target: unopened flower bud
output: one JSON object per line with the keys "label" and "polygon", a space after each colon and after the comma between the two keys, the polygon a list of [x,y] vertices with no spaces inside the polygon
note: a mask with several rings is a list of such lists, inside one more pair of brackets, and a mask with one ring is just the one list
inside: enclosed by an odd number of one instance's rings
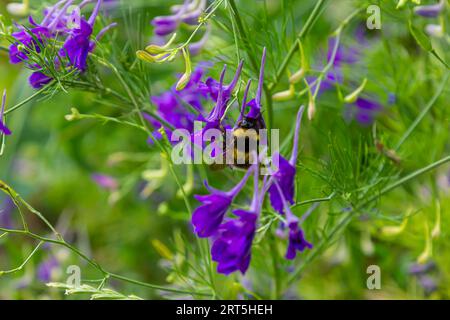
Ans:
{"label": "unopened flower bud", "polygon": [[308,118],[310,121],[313,120],[314,117],[316,112],[316,107],[314,99],[310,99],[308,106],[308,111],[307,109],[308,114]]}
{"label": "unopened flower bud", "polygon": [[295,89],[293,85],[290,85],[290,86],[289,90],[284,91],[276,93],[272,96],[273,101],[278,101],[278,102],[291,100],[291,99],[295,97]]}
{"label": "unopened flower bud", "polygon": [[178,82],[176,86],[176,90],[179,91],[183,90],[186,87],[190,80],[192,72],[192,68],[189,53],[188,49],[182,49],[184,60],[185,58],[186,70],[185,72]]}
{"label": "unopened flower bud", "polygon": [[76,108],[71,108],[71,112],[73,113],[70,114],[65,116],[65,118],[67,121],[71,121],[75,120],[80,119],[81,116],[79,112]]}
{"label": "unopened flower bud", "polygon": [[296,72],[289,78],[289,82],[292,84],[295,84],[300,82],[303,78],[305,74],[305,70],[306,69],[302,68]]}
{"label": "unopened flower bud", "polygon": [[360,86],[354,91],[345,97],[344,100],[347,103],[355,103],[358,98],[360,94],[364,89],[367,83],[367,79],[365,78]]}
{"label": "unopened flower bud", "polygon": [[25,16],[29,14],[29,0],[25,0],[21,3],[11,3],[7,4],[7,11],[12,15],[21,17]]}
{"label": "unopened flower bud", "polygon": [[425,32],[430,36],[438,38],[440,38],[444,36],[444,30],[442,26],[443,25],[433,24],[427,24],[425,28]]}

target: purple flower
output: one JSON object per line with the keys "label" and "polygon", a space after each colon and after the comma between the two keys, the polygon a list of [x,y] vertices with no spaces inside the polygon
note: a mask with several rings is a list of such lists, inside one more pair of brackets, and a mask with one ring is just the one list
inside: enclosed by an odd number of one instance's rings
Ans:
{"label": "purple flower", "polygon": [[222,92],[222,100],[221,104],[226,104],[230,101],[231,95],[235,88],[237,84],[242,71],[243,66],[244,62],[242,60],[238,67],[233,79],[231,83],[225,86],[223,84],[223,78],[226,71],[226,66],[225,64],[220,77],[221,80],[219,82],[212,78],[208,78],[205,83],[208,91],[212,99],[217,102],[219,97],[219,93]]}
{"label": "purple flower", "polygon": [[[194,120],[202,120],[201,113],[203,110],[203,103],[207,98],[207,91],[202,87],[200,82],[204,72],[204,66],[199,66],[192,75],[189,82],[183,90],[178,91],[174,88],[157,96],[150,97],[152,102],[156,107],[158,116],[168,123],[176,129],[185,129],[192,132],[194,128]],[[157,129],[161,128],[164,125],[149,115],[144,113],[144,117]],[[171,131],[165,127],[169,140],[171,136]],[[186,105],[188,105],[198,112],[198,114],[193,113]],[[160,139],[160,133],[155,131],[154,136]]]}
{"label": "purple flower", "polygon": [[424,290],[425,295],[428,296],[430,295],[438,289],[437,283],[436,282],[431,276],[425,275],[420,275],[418,278],[420,284]]}
{"label": "purple flower", "polygon": [[207,189],[212,194],[200,196],[196,194],[195,198],[203,204],[194,210],[192,217],[192,225],[193,223],[195,233],[200,237],[209,237],[215,234],[223,220],[224,217],[234,199],[239,193],[247,181],[249,176],[253,172],[249,169],[243,178],[234,188],[227,192],[211,188],[206,184]]}
{"label": "purple flower", "polygon": [[[38,53],[40,53],[46,39],[51,39],[58,33],[64,33],[68,32],[68,23],[80,18],[75,16],[76,14],[75,9],[71,15],[66,12],[73,2],[73,1],[62,0],[53,6],[44,10],[44,18],[40,24],[36,23],[30,15],[29,20],[32,27],[27,30],[23,27],[18,27],[22,30],[12,33],[12,36],[17,41],[10,46],[10,62],[16,64],[28,60],[27,54],[29,54],[28,49],[19,50],[18,46],[22,45],[26,48],[34,50]],[[60,10],[59,7],[64,4],[64,5]]]}
{"label": "purple flower", "polygon": [[54,270],[58,268],[60,264],[59,263],[55,257],[51,256],[46,260],[44,261],[38,266],[37,271],[37,278],[41,281],[45,283],[52,281],[52,274]]}
{"label": "purple flower", "polygon": [[416,276],[421,274],[425,274],[435,269],[436,269],[436,264],[433,262],[429,262],[424,264],[415,263],[410,266],[408,272],[411,274]]}
{"label": "purple flower", "polygon": [[256,223],[258,216],[256,213],[243,210],[236,210],[232,212],[239,218],[228,221],[222,224],[219,229],[217,238],[214,242],[211,250],[212,260],[218,262],[217,271],[226,275],[239,270],[243,275],[248,269],[251,257],[251,249],[256,229]]}
{"label": "purple flower", "polygon": [[312,244],[305,240],[303,231],[299,226],[298,221],[294,221],[289,224],[289,242],[286,254],[286,259],[291,260],[295,259],[297,251],[303,252],[307,248],[312,250]]}
{"label": "purple flower", "polygon": [[336,44],[337,38],[331,38],[329,41],[327,56],[327,62],[331,62],[333,57],[334,50],[337,50],[334,56],[333,65],[335,67],[340,67],[344,64],[352,64],[356,63],[359,59],[360,51],[354,47],[347,48],[341,45]]}
{"label": "purple flower", "polygon": [[364,126],[371,125],[374,121],[377,115],[383,110],[383,106],[375,100],[359,97],[355,103],[347,106],[347,110],[345,112],[345,118],[350,119],[354,118],[357,122]]}
{"label": "purple flower", "polygon": [[29,82],[32,87],[36,89],[40,89],[41,88],[52,81],[52,78],[39,71],[36,71],[32,73],[32,74],[29,78]]}
{"label": "purple flower", "polygon": [[2,203],[0,209],[0,227],[7,228],[12,228],[13,224],[12,217],[12,213],[15,207],[14,204],[13,200],[9,197],[7,197]]}
{"label": "purple flower", "polygon": [[61,56],[66,56],[69,60],[71,65],[81,71],[85,71],[87,67],[87,58],[89,53],[92,49],[93,45],[90,39],[93,31],[92,27],[89,23],[84,20],[82,20],[79,28],[72,30],[62,49],[60,51]]}
{"label": "purple flower", "polygon": [[154,31],[157,36],[165,36],[177,30],[181,22],[189,24],[194,24],[198,23],[198,19],[203,11],[206,5],[206,1],[204,0],[196,1],[198,0],[185,0],[182,5],[172,7],[172,15],[155,17],[150,23],[155,27]]}
{"label": "purple flower", "polygon": [[[12,33],[12,37],[17,41],[11,45],[9,49],[10,62],[13,64],[21,63],[22,62],[28,60],[28,56],[29,52],[27,49],[33,50],[39,53],[44,45],[44,40],[50,38],[50,34],[49,30],[45,27],[37,26],[34,22],[30,16],[29,21],[34,27],[27,30],[23,28],[20,31]],[[20,50],[18,46],[23,46],[25,49]]]}
{"label": "purple flower", "polygon": [[238,271],[245,274],[249,266],[251,258],[251,249],[256,230],[257,221],[261,210],[261,206],[264,196],[264,185],[261,194],[259,194],[259,166],[254,164],[247,172],[247,174],[253,172],[254,176],[254,189],[253,200],[249,210],[234,210],[233,213],[237,218],[229,220],[220,225],[211,249],[212,260],[218,262],[217,272],[227,275],[233,272]]}
{"label": "purple flower", "polygon": [[414,13],[417,15],[424,17],[430,18],[434,18],[436,17],[444,10],[445,6],[445,0],[440,0],[439,3],[432,5],[428,5],[416,6],[414,9]]}
{"label": "purple flower", "polygon": [[266,61],[266,49],[264,46],[261,62],[259,78],[257,92],[255,98],[251,100],[247,105],[250,109],[245,117],[253,119],[260,123],[263,128],[265,128],[265,123],[261,113],[262,105],[262,94],[264,78],[264,73]]}
{"label": "purple flower", "polygon": [[[285,255],[286,259],[291,260],[295,259],[297,251],[303,252],[307,248],[312,250],[312,244],[307,241],[304,237],[303,231],[300,227],[300,221],[291,211],[289,202],[286,199],[284,195],[284,191],[276,179],[272,179],[268,183],[272,183],[271,189],[273,185],[277,189],[279,197],[283,207],[283,213],[285,214],[286,218],[287,225],[289,226],[289,241],[287,250]],[[309,216],[310,212],[305,214],[305,216]],[[301,109],[299,113],[304,112]],[[301,115],[299,117],[301,120]]]}
{"label": "purple flower", "polygon": [[[334,88],[336,84],[343,83],[342,66],[346,64],[353,64],[359,61],[360,57],[360,50],[355,47],[345,47],[342,45],[337,43],[337,38],[330,38],[328,42],[327,63],[332,63],[332,68],[325,74],[323,79],[320,85],[319,92],[321,94],[328,90]],[[316,80],[317,82],[317,77],[309,77],[308,79],[312,92],[316,90],[317,85]],[[360,43],[363,42],[360,30],[358,29],[355,36]]]}
{"label": "purple flower", "polygon": [[[294,137],[293,147],[291,157],[289,161],[278,154],[273,155],[279,159],[279,169],[271,176],[277,183],[273,183],[268,190],[269,192],[271,204],[274,209],[281,214],[284,214],[284,199],[290,204],[294,204],[294,197],[296,166],[298,155],[298,150],[299,138],[301,126],[301,122],[304,110],[303,105],[299,110],[296,121],[296,129]],[[277,186],[279,187],[283,194],[282,196]]]}
{"label": "purple flower", "polygon": [[62,49],[60,50],[60,54],[67,57],[70,61],[70,65],[76,68],[82,72],[86,70],[87,66],[87,58],[89,53],[93,50],[95,46],[95,42],[90,39],[92,35],[93,29],[94,24],[102,3],[102,0],[98,0],[97,4],[88,21],[80,18],[80,25],[76,28],[69,31],[69,35],[64,44]]}
{"label": "purple flower", "polygon": [[95,173],[91,175],[92,180],[98,185],[103,188],[111,190],[114,190],[118,188],[119,184],[117,180],[114,177],[107,175],[96,173]]}
{"label": "purple flower", "polygon": [[2,98],[0,113],[0,133],[6,135],[11,135],[12,132],[10,130],[6,125],[4,122],[3,115],[4,117],[4,112],[6,100],[6,90],[4,90]]}

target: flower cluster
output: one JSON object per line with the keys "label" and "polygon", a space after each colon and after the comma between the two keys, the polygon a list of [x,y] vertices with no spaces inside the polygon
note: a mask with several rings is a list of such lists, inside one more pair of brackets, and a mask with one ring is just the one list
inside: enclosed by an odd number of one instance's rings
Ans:
{"label": "flower cluster", "polygon": [[[259,175],[260,169],[258,164],[253,165],[238,184],[229,191],[223,191],[212,188],[206,183],[206,187],[210,194],[206,195],[196,196],[196,199],[202,203],[193,213],[192,222],[196,236],[211,238],[213,242],[211,250],[212,259],[218,263],[217,271],[226,275],[239,270],[243,275],[247,271],[251,257],[251,248],[265,196],[269,192],[272,207],[281,214],[289,231],[288,235],[289,241],[285,258],[291,260],[295,258],[297,252],[312,248],[312,244],[305,240],[303,231],[300,226],[301,222],[291,211],[290,206],[293,202],[294,181],[296,172],[295,165],[298,153],[298,143],[301,121],[304,110],[303,106],[298,113],[297,120],[294,146],[291,159],[288,161],[280,156],[280,165],[277,171],[269,177],[264,178],[260,187]],[[233,210],[234,219],[226,216],[234,200],[242,190],[248,179],[253,173],[254,183],[253,200],[248,210],[241,209]]]}
{"label": "flower cluster", "polygon": [[[294,203],[294,189],[298,151],[300,127],[304,108],[302,107],[297,116],[294,142],[291,158],[287,160],[279,154],[274,154],[279,160],[279,166],[276,172],[272,172],[271,179],[265,178],[260,188],[259,178],[260,166],[256,164],[250,167],[240,182],[229,191],[223,191],[212,188],[205,182],[209,194],[194,196],[202,204],[192,213],[192,222],[196,235],[203,238],[210,238],[214,241],[211,250],[213,260],[218,263],[218,272],[228,274],[237,271],[245,273],[249,266],[252,244],[265,195],[269,194],[272,207],[282,216],[289,231],[289,243],[286,255],[286,259],[294,259],[297,251],[302,251],[308,248],[313,248],[311,244],[305,240],[299,219],[290,211],[290,205]],[[235,129],[244,121],[252,120],[259,124],[260,128],[265,128],[265,122],[262,113],[262,96],[266,58],[266,49],[264,48],[261,63],[258,85],[255,97],[247,102],[251,83],[249,79],[244,94],[240,115],[233,127],[226,119],[226,114],[233,92],[237,85],[243,68],[243,60],[239,65],[233,78],[229,84],[224,83],[227,66],[224,66],[219,79],[207,78],[205,82],[200,81],[205,70],[201,65],[193,74],[185,88],[179,91],[173,88],[159,96],[152,97],[152,101],[157,107],[158,116],[169,125],[177,129],[182,128],[192,132],[194,120],[201,121],[205,124],[199,132],[194,132],[192,138],[195,142],[195,135],[202,135],[207,129],[217,129],[221,131],[232,127]],[[252,173],[255,181],[252,203],[249,210],[238,209],[233,211],[234,218],[228,218],[227,213],[236,197],[240,194]],[[170,139],[171,131],[167,126],[153,116],[145,114],[145,118],[156,128],[164,127]],[[208,115],[204,114],[203,102],[210,101],[216,103]],[[153,135],[160,138],[159,130]]]}
{"label": "flower cluster", "polygon": [[[100,40],[106,31],[115,26],[115,24],[111,24],[100,31],[95,40],[92,38],[93,28],[103,0],[98,0],[92,13],[87,20],[81,14],[81,9],[93,1],[91,0],[84,0],[79,5],[74,8],[73,4],[73,0],[61,0],[53,6],[45,9],[43,20],[38,24],[30,15],[29,19],[30,27],[19,26],[19,31],[10,34],[14,40],[9,49],[10,62],[13,64],[24,62],[33,72],[29,79],[30,85],[34,88],[39,89],[53,80],[52,75],[45,72],[43,63],[31,58],[32,53],[41,54],[49,44],[51,39],[63,39],[61,48],[60,48],[52,61],[44,61],[53,65],[55,69],[60,69],[62,62],[82,73],[86,70],[88,54],[94,50],[96,41]],[[67,59],[67,62],[62,61],[63,57]]]}

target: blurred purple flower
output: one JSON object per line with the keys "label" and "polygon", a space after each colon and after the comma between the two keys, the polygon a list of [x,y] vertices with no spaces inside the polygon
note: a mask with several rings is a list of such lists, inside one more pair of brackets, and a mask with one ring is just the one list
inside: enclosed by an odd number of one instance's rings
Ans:
{"label": "blurred purple flower", "polygon": [[117,180],[114,177],[107,175],[96,173],[91,175],[92,180],[98,185],[103,188],[111,190],[114,190],[118,188],[119,184]]}
{"label": "blurred purple flower", "polygon": [[440,0],[439,3],[432,5],[426,5],[416,6],[414,9],[414,13],[417,15],[424,17],[430,18],[434,18],[438,16],[444,10],[445,6],[445,0]]}
{"label": "blurred purple flower", "polygon": [[[203,103],[208,97],[207,92],[200,82],[205,70],[205,65],[201,64],[194,72],[190,78],[189,82],[183,90],[178,91],[174,88],[157,96],[150,97],[152,102],[156,107],[158,115],[176,129],[185,129],[192,133],[194,126],[194,120],[202,120],[201,112],[203,111]],[[144,113],[144,117],[148,121],[157,129],[161,128],[164,125],[150,115]],[[156,138],[161,138],[161,134],[157,130],[153,133]],[[198,114],[193,113],[185,104],[190,105],[194,110],[198,111]],[[171,131],[165,127],[169,140],[171,136]]]}
{"label": "blurred purple flower", "polygon": [[204,184],[211,194],[207,195],[196,195],[195,198],[203,204],[195,209],[192,216],[192,223],[194,227],[194,232],[200,237],[210,237],[216,233],[221,223],[233,200],[239,193],[245,185],[252,171],[249,169],[243,178],[234,188],[227,192],[211,188],[208,184]]}
{"label": "blurred purple flower", "polygon": [[3,118],[4,116],[4,112],[6,101],[6,90],[4,90],[2,97],[1,107],[0,112],[0,134],[9,135],[11,135],[12,132],[10,130],[6,125]]}
{"label": "blurred purple flower", "polygon": [[38,265],[37,270],[37,278],[41,281],[45,283],[48,283],[52,281],[52,274],[55,269],[59,268],[60,264],[54,256],[51,256],[48,258],[40,264]]}
{"label": "blurred purple flower", "polygon": [[379,113],[383,111],[383,106],[378,102],[374,100],[365,98],[359,97],[355,103],[347,106],[344,117],[348,120],[354,119],[363,126],[367,126],[372,124]]}
{"label": "blurred purple flower", "polygon": [[420,284],[424,290],[425,295],[428,296],[430,295],[438,289],[437,283],[436,282],[431,276],[425,275],[420,275],[418,278]]}
{"label": "blurred purple flower", "polygon": [[165,36],[174,32],[178,29],[179,25],[183,22],[189,24],[197,24],[200,16],[206,6],[206,0],[185,0],[182,5],[174,6],[172,8],[172,15],[155,17],[150,23],[155,27],[154,31],[157,36]]}
{"label": "blurred purple flower", "polygon": [[9,197],[6,197],[1,204],[0,211],[0,226],[4,228],[12,228],[13,224],[12,217],[12,213],[15,207],[13,200]]}
{"label": "blurred purple flower", "polygon": [[424,264],[415,263],[410,266],[408,272],[413,275],[416,275],[425,274],[435,269],[436,268],[436,264],[433,262],[429,262]]}

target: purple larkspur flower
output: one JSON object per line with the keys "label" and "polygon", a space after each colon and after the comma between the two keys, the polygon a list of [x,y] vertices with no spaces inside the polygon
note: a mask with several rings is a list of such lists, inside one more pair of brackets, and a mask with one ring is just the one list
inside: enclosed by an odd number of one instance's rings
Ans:
{"label": "purple larkspur flower", "polygon": [[422,264],[418,263],[411,264],[408,270],[409,273],[416,276],[421,274],[425,274],[437,268],[435,263],[431,261],[431,262],[426,263]]}
{"label": "purple larkspur flower", "polygon": [[426,296],[428,296],[432,294],[434,292],[438,290],[438,286],[436,281],[433,277],[426,275],[421,275],[418,277],[419,283],[423,289]]}
{"label": "purple larkspur flower", "polygon": [[373,99],[364,98],[359,96],[355,103],[348,105],[345,111],[345,118],[348,120],[355,119],[360,125],[367,126],[372,124],[379,113],[383,110],[383,106],[377,101]]}
{"label": "purple larkspur flower", "polygon": [[86,70],[87,66],[87,58],[89,53],[92,52],[95,46],[95,42],[91,38],[93,31],[93,27],[95,23],[96,18],[99,12],[102,0],[98,0],[98,1],[88,21],[81,18],[79,26],[69,31],[69,35],[60,51],[60,54],[67,57],[70,61],[70,65],[76,68],[82,72]]}
{"label": "purple larkspur flower", "polygon": [[12,132],[11,131],[6,125],[4,122],[4,112],[6,101],[6,90],[4,90],[2,98],[0,113],[0,133],[6,135],[11,135]]}
{"label": "purple larkspur flower", "polygon": [[218,263],[217,268],[217,272],[227,275],[233,272],[238,271],[245,274],[249,266],[251,258],[251,250],[253,241],[256,231],[257,221],[261,210],[261,206],[264,196],[264,185],[261,194],[259,191],[259,166],[255,165],[248,169],[247,173],[254,173],[254,188],[252,204],[248,210],[234,210],[233,213],[236,217],[222,223],[219,227],[212,246],[211,251],[212,260]]}
{"label": "purple larkspur flower", "polygon": [[[12,33],[12,37],[17,41],[10,46],[10,62],[14,64],[28,60],[28,53],[27,48],[34,50],[38,53],[40,53],[42,48],[45,44],[45,40],[53,38],[59,33],[65,34],[64,33],[68,32],[68,24],[80,18],[79,16],[76,16],[76,9],[69,14],[68,10],[74,1],[63,0],[44,10],[44,18],[40,24],[36,23],[30,15],[29,22],[32,27],[28,29],[21,26],[19,26],[20,31]],[[25,46],[24,50],[19,50],[19,45]]]}
{"label": "purple larkspur flower", "polygon": [[[290,204],[294,204],[294,198],[296,166],[298,155],[298,148],[302,117],[304,110],[303,105],[298,112],[296,120],[296,130],[294,135],[293,150],[292,148],[291,158],[288,160],[278,154],[273,155],[279,159],[279,169],[273,174],[272,179],[276,179],[277,185],[274,183],[269,187],[269,192],[271,204],[274,209],[282,215],[284,212],[284,207],[283,198]],[[283,195],[281,195],[277,186],[278,185],[282,191]]]}
{"label": "purple larkspur flower", "polygon": [[[31,28],[19,27],[21,30],[12,34],[17,41],[10,46],[10,59],[11,63],[27,62],[29,51],[32,49],[38,53],[42,52],[42,48],[47,44],[47,39],[51,39],[57,36],[67,36],[62,48],[59,50],[60,56],[68,58],[69,64],[82,72],[86,70],[88,54],[94,50],[95,46],[95,41],[91,40],[92,29],[103,0],[98,0],[91,16],[88,21],[84,20],[80,15],[80,11],[84,6],[96,0],[83,0],[74,10],[69,10],[72,6],[74,0],[61,0],[53,6],[49,7],[44,10],[44,18],[40,24],[36,23],[30,15],[29,21],[32,26]],[[35,64],[31,65],[27,66],[34,71],[30,77],[29,82],[32,87],[38,89],[51,82],[52,78],[43,71],[43,66]],[[101,30],[97,36],[97,41],[110,29],[117,24],[113,23]],[[58,58],[54,59],[55,68],[58,69],[61,63]]]}
{"label": "purple larkspur flower", "polygon": [[37,278],[41,281],[45,283],[52,281],[52,274],[55,269],[59,268],[60,265],[58,261],[54,256],[50,256],[37,267]]}
{"label": "purple larkspur flower", "polygon": [[[29,50],[33,50],[40,53],[46,39],[50,38],[50,34],[49,30],[45,27],[39,26],[33,21],[32,17],[29,17],[29,21],[33,27],[28,30],[21,28],[21,30],[17,32],[12,33],[12,37],[17,41],[11,45],[9,51],[10,63],[15,64],[20,63],[28,60]],[[19,46],[25,47],[20,51]]]}
{"label": "purple larkspur flower", "polygon": [[291,212],[290,205],[284,196],[284,192],[276,179],[274,179],[272,183],[277,188],[283,207],[287,225],[289,228],[289,239],[288,246],[285,257],[286,259],[291,260],[295,259],[297,252],[298,251],[302,252],[306,249],[312,249],[313,245],[306,240],[304,236],[304,233],[300,226],[300,220]]}
{"label": "purple larkspur flower", "polygon": [[9,197],[8,197],[1,203],[0,212],[0,226],[4,228],[12,228],[13,224],[12,217],[12,213],[15,207],[13,200]]}
{"label": "purple larkspur flower", "polygon": [[232,81],[227,85],[223,85],[223,78],[226,72],[227,67],[225,64],[222,71],[219,82],[216,80],[210,77],[205,82],[207,89],[212,99],[216,102],[218,101],[220,91],[222,94],[222,99],[220,108],[224,104],[226,105],[229,101],[234,90],[237,84],[242,71],[243,66],[244,62],[243,63],[243,59],[239,64],[235,74]]}
{"label": "purple larkspur flower", "polygon": [[251,100],[247,105],[250,109],[245,117],[253,119],[261,123],[265,128],[265,123],[261,112],[262,106],[262,93],[264,81],[264,75],[266,60],[266,49],[264,46],[261,62],[259,78],[258,83],[257,92],[255,98]]}
{"label": "purple larkspur flower", "polygon": [[440,13],[444,10],[445,6],[445,0],[441,0],[437,3],[432,5],[426,5],[416,6],[414,9],[414,13],[417,15],[428,18],[433,18],[438,17]]}
{"label": "purple larkspur flower", "polygon": [[219,229],[217,238],[214,242],[211,250],[212,260],[218,262],[217,271],[220,273],[227,275],[238,270],[243,274],[245,274],[249,266],[251,258],[251,250],[252,244],[256,230],[256,224],[258,216],[256,213],[250,211],[240,210],[234,210],[233,213],[239,218],[233,219],[222,224]]}
{"label": "purple larkspur flower", "polygon": [[233,188],[227,192],[211,188],[206,184],[207,189],[211,193],[208,195],[196,195],[195,198],[203,204],[195,209],[192,216],[192,225],[193,223],[195,233],[200,237],[210,237],[216,233],[223,220],[225,215],[234,199],[242,189],[246,183],[252,171],[248,170],[242,180]]}
{"label": "purple larkspur flower", "polygon": [[303,230],[299,226],[299,221],[293,221],[289,223],[289,242],[286,254],[286,259],[291,260],[295,259],[297,250],[298,251],[302,252],[306,249],[312,249],[312,244],[307,241],[304,236]]}
{"label": "purple larkspur flower", "polygon": [[[205,65],[199,65],[193,73],[186,87],[183,90],[177,91],[174,87],[158,96],[151,97],[151,101],[156,107],[158,116],[171,125],[174,129],[185,129],[192,133],[194,126],[194,121],[203,119],[201,115],[203,108],[203,104],[207,97],[207,92],[200,84],[201,79],[205,71]],[[145,119],[156,129],[162,128],[163,124],[148,114],[144,113]],[[164,127],[169,139],[171,138],[171,129]],[[153,134],[156,138],[160,139],[161,135],[157,129]],[[199,113],[197,114],[193,113],[185,104],[189,105]]]}
{"label": "purple larkspur flower", "polygon": [[111,176],[98,173],[95,173],[91,175],[92,180],[98,185],[103,188],[111,190],[114,190],[118,188],[119,184],[117,180],[113,177]]}
{"label": "purple larkspur flower", "polygon": [[41,88],[52,81],[52,78],[39,71],[34,71],[29,78],[29,82],[32,87],[36,89],[40,89]]}
{"label": "purple larkspur flower", "polygon": [[206,6],[206,0],[185,0],[182,5],[174,6],[172,8],[172,15],[162,16],[155,17],[151,22],[154,27],[154,33],[158,36],[165,36],[172,33],[176,31],[181,23],[192,24],[190,25],[197,24],[199,18]]}

